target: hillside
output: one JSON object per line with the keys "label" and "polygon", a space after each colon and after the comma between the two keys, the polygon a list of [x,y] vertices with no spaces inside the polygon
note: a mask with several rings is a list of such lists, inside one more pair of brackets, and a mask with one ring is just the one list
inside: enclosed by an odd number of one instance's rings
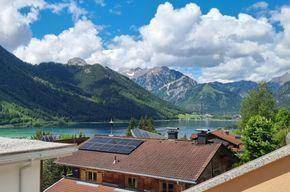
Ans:
{"label": "hillside", "polygon": [[185,99],[179,102],[179,105],[192,112],[200,114],[210,113],[219,114],[234,114],[239,112],[240,105],[242,98],[241,96],[229,90],[222,85],[224,84],[216,83],[210,83],[206,84],[199,84],[193,87],[188,93]]}
{"label": "hillside", "polygon": [[110,69],[97,64],[95,65],[66,65],[54,63],[45,63],[34,66],[23,62],[11,54],[0,46],[0,83],[1,119],[5,119],[5,124],[9,118],[11,122],[24,121],[29,121],[29,119],[34,119],[42,121],[51,121],[59,119],[66,119],[74,121],[105,121],[112,117],[118,119],[128,119],[133,115],[137,117],[144,115],[148,115],[157,119],[168,118],[172,118],[181,111],[180,110],[166,102],[159,99],[130,80],[126,77]]}

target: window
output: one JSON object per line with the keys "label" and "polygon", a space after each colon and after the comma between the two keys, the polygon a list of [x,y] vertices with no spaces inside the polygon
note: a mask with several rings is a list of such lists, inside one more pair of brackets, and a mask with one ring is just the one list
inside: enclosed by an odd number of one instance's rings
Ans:
{"label": "window", "polygon": [[132,177],[129,177],[128,180],[128,187],[133,188],[137,188],[137,179]]}
{"label": "window", "polygon": [[97,179],[97,173],[95,172],[87,171],[86,174],[86,179],[89,181],[96,181]]}
{"label": "window", "polygon": [[171,183],[169,183],[168,186],[168,192],[173,192],[174,190],[174,185]]}
{"label": "window", "polygon": [[93,180],[97,180],[97,173],[95,172],[93,172]]}
{"label": "window", "polygon": [[93,177],[92,172],[88,172],[88,180],[94,180],[92,179]]}
{"label": "window", "polygon": [[163,182],[162,185],[162,192],[174,192],[174,184],[172,183]]}
{"label": "window", "polygon": [[162,192],[167,192],[167,183],[165,182],[163,182],[162,187]]}

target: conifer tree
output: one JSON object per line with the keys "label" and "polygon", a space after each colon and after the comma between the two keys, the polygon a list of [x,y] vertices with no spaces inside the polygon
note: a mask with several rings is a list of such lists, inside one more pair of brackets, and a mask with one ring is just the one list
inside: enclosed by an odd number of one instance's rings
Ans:
{"label": "conifer tree", "polygon": [[132,136],[131,130],[136,128],[137,127],[137,123],[134,117],[133,116],[130,120],[127,130],[127,134],[125,135],[130,136]]}

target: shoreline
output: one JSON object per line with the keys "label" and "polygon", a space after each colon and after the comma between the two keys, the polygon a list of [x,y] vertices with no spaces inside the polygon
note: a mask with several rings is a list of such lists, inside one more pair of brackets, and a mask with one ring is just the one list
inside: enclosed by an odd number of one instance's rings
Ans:
{"label": "shoreline", "polygon": [[[47,122],[41,125],[37,125],[19,124],[10,124],[0,125],[0,129],[5,128],[41,128],[52,127],[67,126],[71,126],[77,124],[102,124],[109,123],[105,121],[101,121],[83,122],[75,122],[61,123],[61,124],[56,121],[54,122]],[[157,120],[154,120],[154,122],[160,122],[179,121],[197,121],[195,122],[202,121],[222,121],[237,122],[237,120],[233,119],[161,119]],[[125,124],[129,123],[130,120],[122,120],[118,121],[115,121],[114,124]]]}

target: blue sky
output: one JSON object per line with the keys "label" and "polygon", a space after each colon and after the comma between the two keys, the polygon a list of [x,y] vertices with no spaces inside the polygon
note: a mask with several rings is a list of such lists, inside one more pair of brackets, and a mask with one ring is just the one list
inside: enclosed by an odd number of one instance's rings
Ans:
{"label": "blue sky", "polygon": [[[138,35],[138,31],[136,29],[143,25],[148,24],[156,12],[157,6],[168,1],[176,8],[184,7],[188,3],[193,2],[200,6],[203,13],[207,12],[212,8],[218,8],[223,14],[235,16],[242,12],[253,14],[255,14],[247,9],[252,5],[262,1],[256,0],[191,0],[167,0],[104,0],[104,6],[96,0],[83,0],[78,3],[79,6],[87,10],[89,19],[93,21],[97,25],[101,25],[105,27],[101,34],[106,39],[110,39],[117,35],[125,34],[134,35]],[[71,16],[67,11],[63,11],[59,14],[54,14],[49,10],[45,10],[40,13],[40,19],[31,25],[34,37],[41,38],[46,34],[52,33],[57,34],[74,25]],[[269,1],[265,1],[269,4],[269,9],[275,9],[285,5],[290,4],[290,0],[273,0]],[[50,3],[58,3],[63,2],[62,0],[49,0]]]}
{"label": "blue sky", "polygon": [[290,71],[290,0],[268,0],[262,1],[250,0],[160,0],[26,0],[1,0],[0,5],[4,14],[0,14],[0,44],[21,59],[32,64],[51,61],[65,63],[73,57],[80,57],[90,64],[99,63],[119,71],[137,67],[146,68],[165,66],[179,70],[201,82],[219,81],[226,82],[245,80],[261,81],[270,79]]}

